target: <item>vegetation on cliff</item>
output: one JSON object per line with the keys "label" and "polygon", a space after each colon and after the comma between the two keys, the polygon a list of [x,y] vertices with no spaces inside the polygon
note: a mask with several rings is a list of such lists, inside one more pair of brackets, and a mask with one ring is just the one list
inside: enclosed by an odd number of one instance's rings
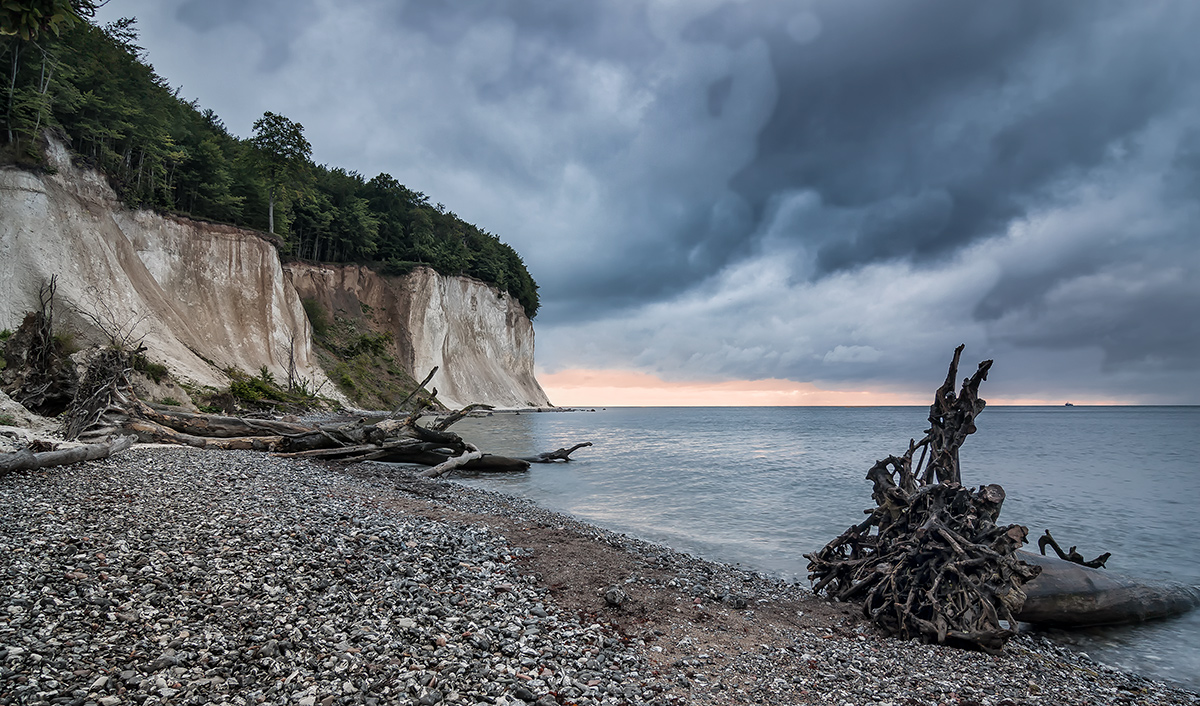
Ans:
{"label": "vegetation on cliff", "polygon": [[346,312],[328,312],[315,299],[304,299],[303,304],[312,326],[314,350],[319,363],[333,383],[358,408],[377,410],[390,409],[417,389],[417,382],[393,356],[393,335],[389,332],[381,332],[379,326],[373,326],[374,312],[365,304],[361,304],[361,316],[353,316]]}
{"label": "vegetation on cliff", "polygon": [[[537,287],[519,255],[509,245],[384,173],[368,180],[354,171],[311,163],[303,136],[303,126],[271,112],[262,116],[251,139],[235,137],[212,111],[183,99],[145,62],[132,18],[99,27],[85,21],[52,21],[25,12],[0,14],[0,157],[35,168],[41,160],[40,136],[45,129],[58,130],[81,161],[104,172],[125,203],[278,233],[283,239],[285,255],[323,261],[373,263],[385,274],[403,274],[423,263],[446,275],[471,275],[513,295],[533,318],[539,307]],[[70,5],[60,0],[49,5]]]}

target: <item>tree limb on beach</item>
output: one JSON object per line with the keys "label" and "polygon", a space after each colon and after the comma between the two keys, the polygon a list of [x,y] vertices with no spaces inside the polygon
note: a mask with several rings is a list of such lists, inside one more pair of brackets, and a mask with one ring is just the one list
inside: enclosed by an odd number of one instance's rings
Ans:
{"label": "tree limb on beach", "polygon": [[[108,344],[89,353],[84,374],[76,380],[73,366],[52,344],[52,319],[56,280],[52,278],[41,290],[41,311],[29,315],[21,329],[5,345],[6,358],[22,361],[27,374],[11,375],[10,387],[24,391],[35,388],[34,401],[67,398],[62,417],[64,438],[107,444],[113,434],[124,434],[143,442],[168,443],[210,449],[266,451],[297,458],[309,458],[348,463],[372,460],[432,466],[436,477],[460,468],[477,471],[524,471],[534,462],[568,461],[572,452],[591,445],[590,441],[525,459],[482,453],[448,428],[474,413],[494,409],[488,404],[473,404],[441,416],[425,427],[418,423],[434,405],[435,392],[419,395],[438,370],[436,366],[389,418],[371,424],[364,418],[332,423],[305,423],[181,412],[162,405],[147,404],[140,399],[132,384],[132,373],[145,350],[135,333],[139,319],[123,320],[110,311],[84,315],[106,336]],[[20,459],[5,459],[11,468],[23,468],[33,462],[24,453]],[[395,418],[414,396],[417,402],[403,420]],[[70,373],[67,383],[45,372],[60,369]]]}
{"label": "tree limb on beach", "polygon": [[570,455],[577,450],[583,448],[592,446],[592,442],[584,442],[568,448],[560,448],[552,452],[545,452],[533,457],[524,457],[521,459],[532,463],[551,463],[559,461],[568,462],[571,460]]}
{"label": "tree limb on beach", "polygon": [[1107,552],[1090,561],[1084,559],[1075,546],[1070,547],[1069,552],[1064,552],[1051,534],[1049,529],[1045,529],[1044,535],[1038,538],[1038,545],[1041,555],[1045,556],[1047,546],[1051,547],[1060,559],[1091,568],[1104,568],[1111,554]]}
{"label": "tree limb on beach", "polygon": [[26,470],[35,470],[106,458],[130,448],[136,439],[133,435],[116,437],[104,443],[89,444],[41,452],[36,452],[26,449],[11,453],[0,454],[0,478],[11,472]]}
{"label": "tree limb on beach", "polygon": [[94,355],[79,387],[87,393],[76,398],[66,414],[64,427],[69,437],[87,440],[118,431],[134,435],[139,441],[185,445],[198,448],[253,450],[277,453],[282,456],[349,463],[371,460],[422,465],[438,468],[437,477],[457,469],[494,472],[527,470],[532,462],[548,462],[556,459],[567,460],[570,453],[591,443],[541,454],[528,460],[483,453],[466,442],[448,427],[476,412],[493,409],[490,405],[473,404],[440,417],[426,427],[417,423],[429,408],[429,398],[422,398],[406,418],[369,423],[365,418],[329,423],[305,423],[182,412],[140,401],[130,381],[132,352],[109,347]]}

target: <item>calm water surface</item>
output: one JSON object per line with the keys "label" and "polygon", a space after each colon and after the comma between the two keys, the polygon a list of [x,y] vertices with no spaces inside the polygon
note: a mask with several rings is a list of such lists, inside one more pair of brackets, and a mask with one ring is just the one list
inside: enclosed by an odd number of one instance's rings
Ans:
{"label": "calm water surface", "polygon": [[[465,484],[532,498],[542,505],[603,526],[715,560],[734,563],[792,580],[806,579],[804,553],[815,550],[859,520],[872,502],[865,472],[878,458],[901,451],[926,428],[927,408],[618,408],[588,412],[505,415],[461,421],[454,430],[494,454],[528,455],[591,440],[596,446],[580,450],[571,464],[536,465],[526,474],[463,477]],[[1027,525],[1033,538],[1049,527],[1064,548],[1075,544],[1087,558],[1110,551],[1109,570],[1200,585],[1200,407],[989,407],[978,420],[979,431],[962,448],[963,480],[968,484],[1000,483],[1009,495],[1000,520]],[[1131,628],[1109,628],[1053,635],[1107,664],[1200,689],[1200,611],[1187,616]]]}

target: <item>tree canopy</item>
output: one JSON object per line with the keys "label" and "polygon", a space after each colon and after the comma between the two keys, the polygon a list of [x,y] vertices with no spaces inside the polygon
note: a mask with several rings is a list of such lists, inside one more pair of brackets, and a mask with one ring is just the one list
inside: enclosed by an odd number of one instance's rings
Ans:
{"label": "tree canopy", "polygon": [[58,37],[62,30],[72,26],[86,18],[94,17],[96,8],[108,1],[99,2],[91,0],[0,0],[0,35],[15,36],[26,41],[37,40],[44,32]]}
{"label": "tree canopy", "polygon": [[[340,167],[313,164],[303,125],[270,111],[254,124],[251,139],[235,137],[214,112],[183,99],[142,58],[134,19],[125,19],[100,27],[87,22],[42,22],[36,43],[16,32],[0,37],[0,139],[6,138],[0,158],[34,166],[40,159],[40,131],[49,128],[58,132],[82,163],[102,170],[126,204],[277,233],[282,238],[284,255],[328,262],[354,262],[373,265],[386,274],[403,274],[424,265],[446,274],[476,277],[512,295],[532,318],[539,309],[537,286],[519,255],[497,236],[466,221],[385,173],[369,179]],[[38,6],[77,8],[76,17],[86,17],[94,2],[0,0],[0,8]]]}
{"label": "tree canopy", "polygon": [[296,185],[308,172],[307,167],[311,162],[311,146],[303,134],[303,126],[283,116],[268,111],[254,123],[251,144],[255,147],[266,176],[269,202],[268,215],[270,232],[275,234],[274,206],[281,191],[287,193],[289,185]]}

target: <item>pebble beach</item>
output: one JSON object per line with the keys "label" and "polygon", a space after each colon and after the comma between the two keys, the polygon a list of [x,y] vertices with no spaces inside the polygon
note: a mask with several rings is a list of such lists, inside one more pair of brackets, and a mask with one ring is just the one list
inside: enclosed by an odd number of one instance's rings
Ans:
{"label": "pebble beach", "polygon": [[1021,634],[998,656],[882,638],[849,607],[818,600],[805,587],[703,560],[592,526],[522,501],[378,464],[340,467],[255,453],[138,446],[112,459],[0,477],[0,704],[150,705],[155,704],[468,704],[859,704],[1003,706],[1022,704],[1200,704],[1200,694],[1108,668],[1034,634]]}

